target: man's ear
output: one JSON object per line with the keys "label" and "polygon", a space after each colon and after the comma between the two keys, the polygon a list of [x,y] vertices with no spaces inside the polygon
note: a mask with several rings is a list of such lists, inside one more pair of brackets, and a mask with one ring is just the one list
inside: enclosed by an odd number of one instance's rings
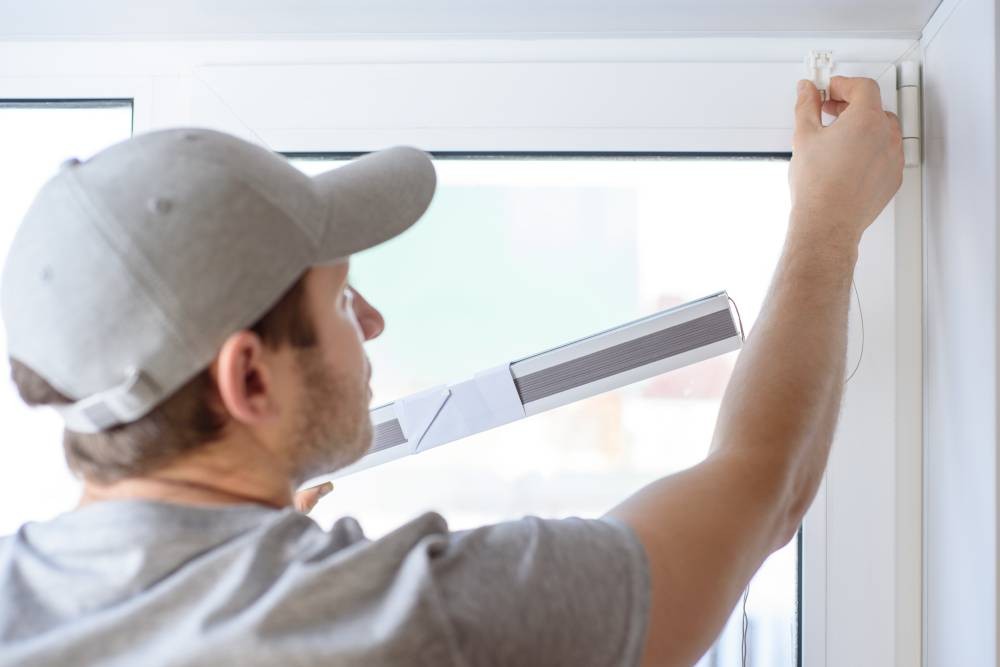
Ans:
{"label": "man's ear", "polygon": [[279,408],[276,394],[275,356],[268,353],[260,337],[250,331],[243,330],[233,334],[225,340],[211,368],[223,406],[234,420],[250,425],[260,424],[278,416]]}

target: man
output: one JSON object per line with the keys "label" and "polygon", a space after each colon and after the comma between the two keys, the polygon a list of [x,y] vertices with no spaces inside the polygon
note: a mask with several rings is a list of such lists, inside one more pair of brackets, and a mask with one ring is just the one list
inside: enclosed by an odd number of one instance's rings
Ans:
{"label": "man", "polygon": [[[293,508],[295,488],[306,478],[356,461],[370,444],[368,364],[362,345],[382,332],[382,316],[346,283],[349,255],[393,237],[420,218],[432,196],[435,176],[426,155],[411,149],[389,149],[308,180],[274,154],[222,134],[184,129],[144,135],[110,148],[86,163],[70,163],[43,189],[18,232],[5,267],[2,301],[15,383],[27,402],[53,405],[64,418],[66,461],[86,483],[79,508],[48,522],[28,524],[0,543],[0,664],[294,665],[691,665],[710,645],[763,558],[792,538],[822,476],[838,414],[843,384],[849,290],[860,237],[900,186],[903,160],[898,122],[883,110],[874,81],[834,77],[826,104],[811,83],[800,83],[790,175],[792,210],[785,247],[766,303],[737,364],[723,402],[710,455],[700,465],[652,483],[598,520],[523,520],[452,533],[438,514],[423,515],[373,543],[352,519],[342,519],[327,533]],[[821,108],[839,117],[829,128],[821,125]]]}

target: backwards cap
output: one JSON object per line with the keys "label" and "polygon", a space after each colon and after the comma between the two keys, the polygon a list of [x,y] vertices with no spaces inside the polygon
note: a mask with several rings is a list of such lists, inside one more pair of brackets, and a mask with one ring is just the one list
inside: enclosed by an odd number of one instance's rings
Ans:
{"label": "backwards cap", "polygon": [[75,403],[56,407],[71,431],[92,433],[141,418],[209,364],[226,338],[265,314],[309,267],[344,261],[348,256],[392,238],[414,224],[426,211],[435,190],[435,172],[428,155],[414,148],[397,147],[369,154],[310,179],[274,152],[226,134],[202,129],[175,129],[144,134],[108,148],[87,161],[69,160],[39,192],[16,234],[4,266],[0,300],[10,356],[31,368]]}

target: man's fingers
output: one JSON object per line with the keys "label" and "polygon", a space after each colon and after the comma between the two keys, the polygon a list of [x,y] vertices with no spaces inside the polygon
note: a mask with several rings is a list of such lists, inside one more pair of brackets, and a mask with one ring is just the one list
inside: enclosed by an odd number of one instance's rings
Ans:
{"label": "man's fingers", "polygon": [[798,83],[798,95],[795,110],[795,123],[797,132],[804,129],[817,129],[821,127],[821,102],[819,93],[814,84],[810,81],[803,79]]}
{"label": "man's fingers", "polygon": [[862,77],[849,77],[835,76],[830,79],[830,84],[828,92],[829,99],[833,101],[845,102],[849,104],[882,110],[882,103],[880,91],[877,84],[873,79]]}
{"label": "man's fingers", "polygon": [[312,510],[321,498],[330,492],[333,488],[332,482],[328,482],[297,492],[294,498],[294,503],[295,507],[299,512],[306,513]]}
{"label": "man's fingers", "polygon": [[[824,113],[833,116],[838,116],[847,108],[848,103],[839,101],[827,100],[823,105],[822,109]],[[899,119],[897,115],[890,111],[884,111],[885,115],[899,127]]]}
{"label": "man's fingers", "polygon": [[847,102],[832,100],[828,100],[823,103],[822,111],[832,116],[838,116],[847,108],[848,104]]}

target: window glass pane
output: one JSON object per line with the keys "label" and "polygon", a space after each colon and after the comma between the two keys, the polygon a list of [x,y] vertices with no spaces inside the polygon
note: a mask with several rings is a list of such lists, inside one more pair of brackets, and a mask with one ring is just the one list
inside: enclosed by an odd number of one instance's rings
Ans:
{"label": "window glass pane", "polygon": [[[130,102],[92,103],[11,104],[0,101],[0,262],[4,258],[17,227],[41,186],[53,175],[64,160],[71,157],[86,158],[111,144],[131,136],[132,110]],[[67,470],[62,456],[60,419],[50,410],[30,410],[20,400],[12,382],[6,354],[0,360],[0,484],[4,500],[0,505],[0,535],[11,534],[25,521],[45,519],[72,508],[78,499],[79,485]],[[6,350],[5,332],[0,326],[0,349]]]}
{"label": "window glass pane", "polygon": [[[787,162],[783,159],[474,158],[437,160],[440,189],[426,217],[404,235],[352,259],[352,282],[386,317],[386,331],[367,345],[373,368],[374,406],[438,384],[467,379],[480,371],[725,288],[736,301],[748,331],[756,318],[781,247],[788,215]],[[455,529],[530,515],[553,516],[599,516],[653,478],[691,466],[706,456],[720,400],[736,355],[730,354],[346,477],[313,514],[325,526],[346,513],[358,517],[371,536],[378,536],[425,510],[439,510]],[[794,543],[772,556],[755,578],[747,607],[750,619],[749,657],[753,664],[794,665],[797,558]],[[739,664],[742,623],[739,608],[703,665]],[[331,160],[295,159],[308,174],[336,166]]]}

